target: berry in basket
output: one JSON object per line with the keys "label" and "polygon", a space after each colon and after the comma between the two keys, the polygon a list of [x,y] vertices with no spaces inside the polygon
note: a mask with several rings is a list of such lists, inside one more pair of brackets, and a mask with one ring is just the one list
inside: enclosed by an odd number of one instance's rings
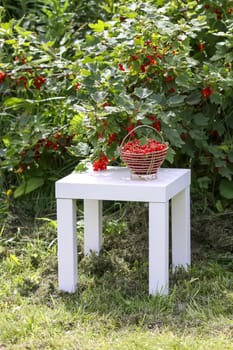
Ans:
{"label": "berry in basket", "polygon": [[[123,140],[121,145],[119,149],[120,151],[121,158],[130,170],[132,177],[140,178],[145,179],[152,179],[156,178],[158,170],[162,164],[166,156],[168,148],[168,144],[164,140],[162,136],[158,131],[153,128],[149,126],[137,126],[135,129],[128,133],[128,134]],[[154,131],[160,137],[161,141],[155,140],[157,139],[147,137],[137,138],[130,139],[129,137],[132,136],[132,132],[142,128],[146,128]],[[129,140],[126,143],[127,137]]]}

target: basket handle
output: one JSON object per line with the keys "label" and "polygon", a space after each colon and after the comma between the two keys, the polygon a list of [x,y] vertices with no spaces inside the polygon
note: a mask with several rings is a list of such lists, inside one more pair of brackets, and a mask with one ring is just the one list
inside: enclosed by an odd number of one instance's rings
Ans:
{"label": "basket handle", "polygon": [[164,139],[160,132],[155,129],[154,127],[147,125],[139,125],[137,126],[128,132],[128,133],[123,139],[121,143],[119,148],[121,149],[123,147],[124,143],[129,136],[138,129],[141,128],[145,128],[143,127],[149,128],[154,131],[160,136],[162,143],[165,143]]}

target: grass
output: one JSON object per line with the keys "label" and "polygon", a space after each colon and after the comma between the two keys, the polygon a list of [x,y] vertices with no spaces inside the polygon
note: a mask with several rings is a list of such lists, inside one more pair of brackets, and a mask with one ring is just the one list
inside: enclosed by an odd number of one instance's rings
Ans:
{"label": "grass", "polygon": [[140,206],[120,208],[121,221],[118,220],[119,210],[114,215],[107,207],[104,233],[105,237],[103,250],[99,256],[84,257],[83,252],[82,221],[79,222],[79,290],[73,295],[57,291],[56,225],[54,221],[41,221],[32,229],[28,224],[23,227],[6,225],[0,239],[0,349],[28,349],[95,350],[124,349],[187,350],[224,350],[233,349],[233,294],[232,227],[233,219],[229,217],[204,218],[193,221],[192,229],[193,245],[192,253],[193,263],[189,271],[177,270],[175,274],[170,275],[170,294],[166,296],[148,296],[148,277],[146,220],[145,207]]}

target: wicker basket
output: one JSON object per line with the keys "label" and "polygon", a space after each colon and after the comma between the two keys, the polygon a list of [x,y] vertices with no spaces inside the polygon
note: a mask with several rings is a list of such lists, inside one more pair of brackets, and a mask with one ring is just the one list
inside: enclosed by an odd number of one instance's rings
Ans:
{"label": "wicker basket", "polygon": [[[165,142],[161,134],[154,128],[150,126],[146,125],[139,125],[130,131],[125,137],[122,141],[121,145],[119,146],[119,150],[121,158],[130,170],[132,178],[139,179],[153,179],[157,178],[157,171],[161,166],[166,156],[168,149],[168,143]],[[151,152],[143,154],[134,153],[129,151],[125,150],[125,147],[129,141],[125,142],[131,138],[133,133],[140,128],[148,128],[153,130],[160,137],[161,141],[165,146],[162,150],[158,150]]]}

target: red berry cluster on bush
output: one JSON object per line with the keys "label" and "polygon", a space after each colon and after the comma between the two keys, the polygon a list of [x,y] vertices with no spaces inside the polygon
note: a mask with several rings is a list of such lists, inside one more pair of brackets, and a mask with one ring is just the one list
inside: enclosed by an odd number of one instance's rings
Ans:
{"label": "red berry cluster on bush", "polygon": [[34,80],[34,82],[33,82],[36,89],[39,90],[40,90],[41,86],[46,82],[46,78],[45,78],[42,76],[37,76]]}
{"label": "red berry cluster on bush", "polygon": [[[20,56],[15,56],[13,59],[14,65],[18,65],[22,66],[17,71],[11,70],[5,72],[0,70],[0,84],[4,83],[5,78],[8,77],[8,83],[10,88],[22,87],[27,90],[33,88],[40,90],[42,86],[47,82],[47,78],[45,76],[44,70],[42,66],[38,66],[31,68],[23,66],[26,64],[30,64],[25,57],[21,51]],[[67,81],[71,80],[75,91],[78,91],[82,85],[80,82],[76,82],[76,75],[73,73],[69,74],[64,74]],[[52,75],[56,76],[57,74]]]}
{"label": "red berry cluster on bush", "polygon": [[214,93],[214,90],[209,87],[211,86],[208,86],[203,89],[202,90],[202,94],[204,98],[207,98]]}
{"label": "red berry cluster on bush", "polygon": [[0,72],[0,83],[3,83],[7,74],[5,72],[1,71]]}
{"label": "red berry cluster on bush", "polygon": [[67,152],[67,148],[71,145],[74,134],[70,135],[64,135],[58,132],[51,136],[40,139],[36,142],[32,148],[23,150],[20,154],[20,163],[16,171],[17,173],[21,173],[31,166],[34,162],[38,163],[44,155],[49,153],[50,156],[59,156]]}
{"label": "red berry cluster on bush", "polygon": [[[127,60],[126,62],[120,63],[118,65],[119,70],[122,71],[127,75],[126,80],[126,86],[129,93],[133,93],[134,89],[138,86],[150,87],[154,86],[154,88],[159,89],[161,83],[165,84],[165,88],[168,94],[175,92],[175,85],[176,75],[174,70],[168,70],[164,67],[164,63],[167,57],[171,57],[177,54],[176,53],[171,44],[164,46],[160,45],[156,45],[150,40],[146,40],[142,46],[140,42],[142,38],[139,35],[135,37],[135,46],[137,47]],[[160,77],[161,81],[158,81]]]}
{"label": "red berry cluster on bush", "polygon": [[99,159],[94,161],[93,164],[93,169],[94,171],[105,170],[107,169],[107,166],[109,162],[107,156],[104,154],[102,154],[102,155]]}

